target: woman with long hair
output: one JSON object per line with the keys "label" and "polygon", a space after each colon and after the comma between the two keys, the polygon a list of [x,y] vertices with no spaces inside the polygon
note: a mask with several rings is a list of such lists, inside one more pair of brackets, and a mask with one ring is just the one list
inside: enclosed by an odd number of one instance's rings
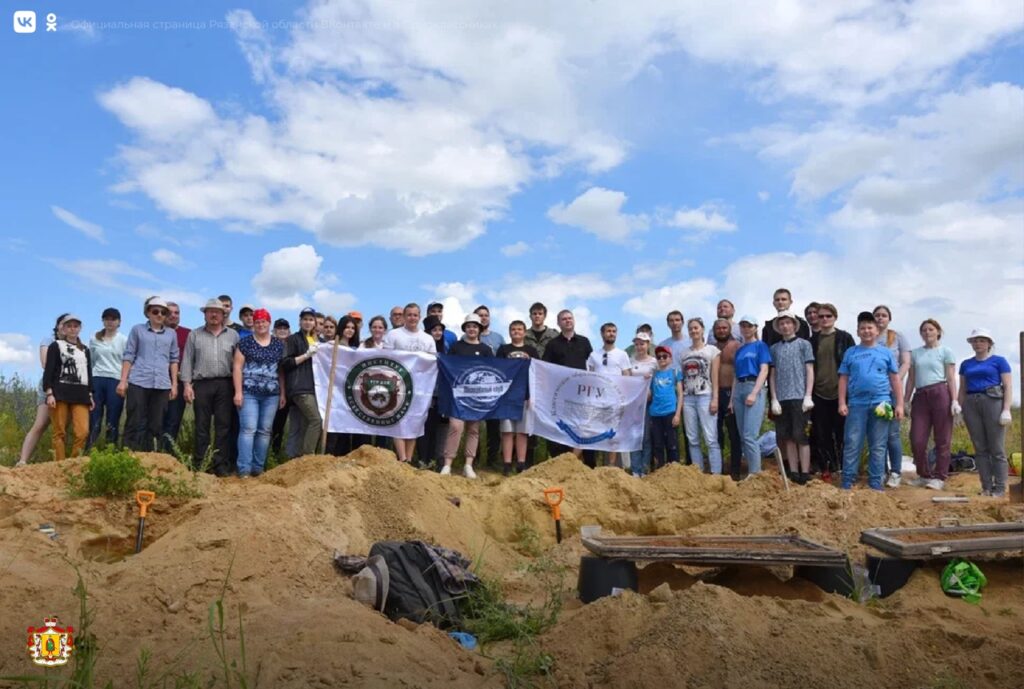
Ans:
{"label": "woman with long hair", "polygon": [[1006,428],[1012,421],[1010,410],[1012,399],[1012,375],[1009,363],[1004,357],[993,354],[994,340],[990,332],[984,328],[975,328],[967,339],[976,355],[962,362],[959,371],[960,378],[959,403],[962,408],[963,417],[975,450],[975,459],[983,496],[1006,497],[1008,474],[1008,464],[1005,449]]}
{"label": "woman with long hair", "polygon": [[66,431],[69,420],[72,427],[72,456],[79,456],[83,451],[89,435],[89,414],[93,407],[91,361],[89,349],[80,341],[81,321],[77,316],[68,314],[59,322],[63,329],[63,340],[54,341],[48,347],[43,379],[43,384],[47,405],[50,409],[53,428],[53,448],[55,460],[62,461],[66,456]]}
{"label": "woman with long hair", "polygon": [[[21,449],[19,459],[15,466],[23,466],[27,464],[50,422],[50,409],[46,401],[42,378],[40,378],[37,393],[36,415],[33,424],[24,439]],[[69,313],[62,313],[56,319],[52,334],[41,341],[38,348],[38,354],[41,368],[45,371],[48,348],[54,342],[62,339],[63,336],[61,322]]]}
{"label": "woman with long hair", "polygon": [[[362,434],[328,432],[324,453],[336,456],[345,456],[357,448],[367,443],[368,437]],[[359,347],[358,331],[355,319],[350,316],[346,315],[337,320],[335,331],[333,339],[328,341],[336,346],[354,349]],[[325,320],[325,333],[327,324]],[[329,421],[325,419],[325,424]]]}
{"label": "woman with long hair", "polygon": [[[935,319],[925,319],[918,328],[925,345],[911,351],[911,366],[908,373],[904,397],[905,402],[912,399],[910,437],[917,474],[917,478],[910,480],[909,484],[936,490],[943,490],[948,475],[953,419],[961,411],[958,397],[954,355],[950,348],[941,344],[942,328]],[[927,451],[929,436],[934,437],[936,459],[934,469],[929,466]]]}
{"label": "woman with long hair", "polygon": [[[902,381],[905,377],[910,367],[910,345],[908,339],[901,333],[890,328],[892,317],[891,311],[887,305],[877,305],[872,314],[878,326],[879,332],[877,342],[891,351],[896,359],[898,370],[898,378]],[[887,486],[892,488],[899,487],[901,480],[903,451],[900,430],[900,423],[895,420],[889,424],[889,434],[887,443],[888,473]]]}
{"label": "woman with long hair", "polygon": [[99,437],[105,414],[106,418],[106,439],[108,443],[116,444],[119,437],[120,420],[125,400],[115,393],[119,381],[124,350],[127,342],[127,336],[120,332],[121,315],[117,308],[109,307],[102,312],[103,329],[96,332],[89,342],[89,347],[93,368],[92,373],[93,395],[95,405],[90,417],[90,430],[88,446],[95,444]]}
{"label": "woman with long hair", "polygon": [[360,344],[360,348],[369,349],[379,349],[383,348],[383,339],[388,329],[387,321],[384,316],[379,315],[372,317],[369,323],[369,336]]}

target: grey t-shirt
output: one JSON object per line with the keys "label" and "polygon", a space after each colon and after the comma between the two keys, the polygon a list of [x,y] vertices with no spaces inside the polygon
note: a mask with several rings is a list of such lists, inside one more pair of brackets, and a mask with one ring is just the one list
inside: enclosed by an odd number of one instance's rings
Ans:
{"label": "grey t-shirt", "polygon": [[911,347],[909,342],[902,332],[892,330],[888,328],[879,334],[878,342],[889,349],[893,354],[898,367],[902,365],[901,357],[903,353],[911,353]]}
{"label": "grey t-shirt", "polygon": [[775,391],[778,401],[791,400],[801,400],[805,397],[807,379],[805,364],[814,362],[814,357],[811,343],[802,338],[796,337],[788,341],[783,340],[775,343],[770,348],[773,365],[776,371],[776,382]]}

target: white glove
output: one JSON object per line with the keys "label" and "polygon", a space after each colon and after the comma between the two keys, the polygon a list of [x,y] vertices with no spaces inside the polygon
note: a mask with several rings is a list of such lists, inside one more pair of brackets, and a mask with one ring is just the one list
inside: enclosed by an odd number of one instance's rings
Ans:
{"label": "white glove", "polygon": [[802,406],[802,411],[805,412],[811,411],[814,407],[814,403],[811,397],[808,396],[803,399]]}
{"label": "white glove", "polygon": [[1000,415],[999,420],[1000,425],[1005,426],[1010,425],[1012,421],[1011,413],[1007,410],[1003,410]]}
{"label": "white glove", "polygon": [[317,341],[308,345],[308,350],[307,354],[311,357],[316,354],[318,350],[320,345]]}
{"label": "white glove", "polygon": [[955,417],[961,414],[962,410],[960,405],[957,400],[953,400],[950,407],[951,415]]}
{"label": "white glove", "polygon": [[781,403],[776,399],[772,399],[771,404],[771,414],[774,416],[781,416],[782,410]]}

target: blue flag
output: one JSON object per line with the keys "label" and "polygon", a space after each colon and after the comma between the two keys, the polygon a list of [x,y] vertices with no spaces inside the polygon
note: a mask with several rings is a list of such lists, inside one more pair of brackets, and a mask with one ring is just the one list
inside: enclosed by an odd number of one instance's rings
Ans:
{"label": "blue flag", "polygon": [[521,420],[528,387],[528,373],[530,361],[526,359],[501,359],[493,357],[459,356],[439,355],[438,360],[438,412],[445,416],[468,421],[491,419]]}

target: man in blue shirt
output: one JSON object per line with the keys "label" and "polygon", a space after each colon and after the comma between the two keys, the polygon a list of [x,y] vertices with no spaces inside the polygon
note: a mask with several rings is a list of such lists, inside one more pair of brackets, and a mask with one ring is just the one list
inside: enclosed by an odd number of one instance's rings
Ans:
{"label": "man in blue shirt", "polygon": [[846,417],[843,462],[842,489],[850,490],[858,475],[861,448],[866,439],[869,453],[868,482],[871,489],[881,491],[885,465],[887,440],[891,421],[903,419],[903,392],[898,375],[898,366],[892,352],[887,348],[876,343],[879,331],[872,312],[861,312],[858,316],[858,334],[861,343],[847,350],[839,367],[839,413]]}

